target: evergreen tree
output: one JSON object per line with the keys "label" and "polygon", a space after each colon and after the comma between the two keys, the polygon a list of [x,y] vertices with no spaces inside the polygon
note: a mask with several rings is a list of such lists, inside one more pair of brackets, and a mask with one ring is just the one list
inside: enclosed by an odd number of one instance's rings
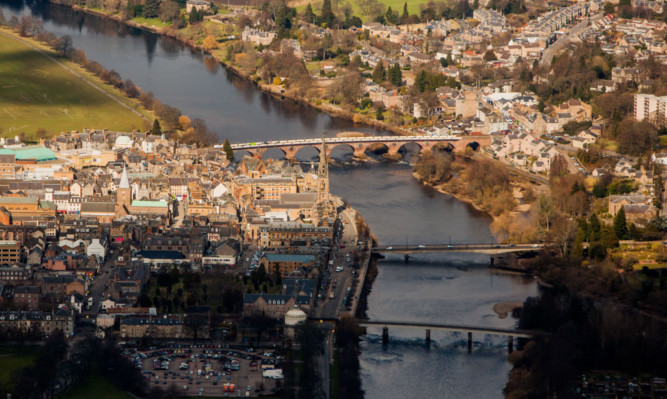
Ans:
{"label": "evergreen tree", "polygon": [[143,8],[143,14],[144,18],[156,18],[158,15],[159,11],[160,1],[158,0],[146,0],[145,4]]}
{"label": "evergreen tree", "polygon": [[234,153],[231,147],[231,145],[228,139],[225,139],[225,141],[223,145],[223,151],[225,152],[226,156],[226,157],[230,162],[234,160]]}
{"label": "evergreen tree", "polygon": [[628,230],[625,213],[624,208],[625,207],[621,207],[614,219],[613,225],[616,236],[619,240],[623,240],[628,238]]}
{"label": "evergreen tree", "polygon": [[389,70],[389,80],[393,85],[397,86],[401,86],[403,81],[402,76],[402,72],[398,63],[395,63]]}
{"label": "evergreen tree", "polygon": [[335,20],[335,16],[332,10],[331,0],[324,0],[322,5],[321,16],[321,22],[323,26],[329,27],[333,26]]}
{"label": "evergreen tree", "polygon": [[454,62],[452,58],[451,51],[450,54],[449,52],[446,60],[448,65],[454,65]]}
{"label": "evergreen tree", "polygon": [[372,73],[372,79],[375,83],[379,83],[378,84],[383,82],[387,79],[387,75],[386,71],[382,62],[378,62]]}
{"label": "evergreen tree", "polygon": [[151,134],[156,135],[161,135],[162,133],[161,127],[160,123],[158,119],[155,119],[154,122],[153,126],[151,130]]}
{"label": "evergreen tree", "polygon": [[275,23],[277,30],[277,34],[278,38],[288,38],[290,34],[290,30],[292,26],[290,17],[291,13],[288,7],[283,5],[276,10],[275,19]]}
{"label": "evergreen tree", "polygon": [[309,2],[305,10],[302,15],[302,19],[304,22],[311,23],[315,20],[315,15],[313,11],[312,7],[310,3]]}
{"label": "evergreen tree", "polygon": [[449,65],[448,64],[447,60],[443,57],[441,57],[439,61],[440,61],[442,67],[445,68]]}
{"label": "evergreen tree", "polygon": [[479,0],[474,0],[473,2],[472,9],[475,10],[479,8]]}
{"label": "evergreen tree", "polygon": [[585,241],[586,235],[584,229],[580,228],[579,226],[577,233],[576,239],[572,250],[572,254],[575,256],[579,257],[583,257],[583,242]]}
{"label": "evergreen tree", "polygon": [[590,216],[589,221],[589,241],[590,243],[595,242],[600,240],[601,236],[601,226],[599,220],[596,215],[594,213]]}
{"label": "evergreen tree", "polygon": [[618,246],[618,239],[615,233],[613,228],[610,226],[605,226],[601,231],[601,236],[600,243],[603,247],[608,248],[613,248]]}
{"label": "evergreen tree", "polygon": [[390,5],[387,9],[385,16],[386,22],[394,25],[398,24],[398,14],[393,11]]}
{"label": "evergreen tree", "polygon": [[406,23],[408,20],[409,22],[409,14],[407,4],[405,1],[403,9],[403,13],[401,17],[401,23]]}

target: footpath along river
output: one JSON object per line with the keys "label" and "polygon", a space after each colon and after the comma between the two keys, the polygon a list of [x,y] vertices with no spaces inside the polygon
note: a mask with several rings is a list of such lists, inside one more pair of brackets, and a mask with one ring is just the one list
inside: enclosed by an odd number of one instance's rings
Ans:
{"label": "footpath along river", "polygon": [[[318,137],[324,129],[330,136],[339,131],[354,130],[375,134],[386,134],[375,129],[355,125],[350,121],[330,116],[291,101],[278,101],[261,92],[253,85],[225,70],[202,54],[167,38],[125,26],[110,20],[37,1],[0,0],[0,6],[6,18],[16,15],[31,15],[43,19],[45,29],[59,35],[71,35],[75,47],[85,51],[88,57],[132,80],[146,91],[153,91],[160,100],[181,110],[192,118],[203,118],[210,128],[232,142]],[[520,277],[496,273],[488,269],[488,256],[458,255],[421,255],[406,266],[401,257],[391,257],[378,263],[379,273],[368,299],[368,316],[372,319],[426,321],[511,328],[514,322],[511,318],[499,319],[491,307],[500,301],[521,301],[537,292],[536,282]],[[367,398],[500,398],[510,369],[504,339],[476,335],[472,354],[467,354],[465,336],[449,333],[433,333],[430,350],[423,345],[423,332],[390,331],[390,344],[383,349],[379,330],[371,329],[361,345],[361,375]],[[384,163],[377,165],[331,167],[331,192],[346,199],[361,213],[380,242],[386,244],[414,244],[445,243],[490,242],[489,217],[462,202],[419,184],[413,177],[407,164]]]}

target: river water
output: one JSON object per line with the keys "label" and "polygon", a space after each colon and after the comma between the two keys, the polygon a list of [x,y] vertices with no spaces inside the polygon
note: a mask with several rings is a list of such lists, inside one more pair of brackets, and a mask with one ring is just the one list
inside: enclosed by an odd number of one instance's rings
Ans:
{"label": "river water", "polygon": [[[85,51],[88,57],[132,80],[146,91],[153,91],[160,100],[181,110],[192,118],[203,118],[210,128],[232,142],[313,137],[318,137],[324,129],[330,134],[346,130],[359,130],[374,134],[385,133],[333,117],[290,101],[276,101],[250,84],[219,67],[201,54],[166,38],[122,26],[115,22],[39,2],[0,0],[0,6],[6,18],[14,15],[31,14],[42,19],[46,29],[59,35],[71,35],[74,46]],[[458,255],[421,255],[406,265],[400,257],[379,261],[379,273],[368,299],[368,315],[371,319],[442,322],[493,327],[511,327],[515,323],[511,318],[499,319],[492,309],[493,304],[503,301],[521,301],[537,292],[536,284],[519,277],[497,274],[488,269],[488,256]],[[426,348],[421,331],[391,331],[388,347],[381,346],[380,331],[371,329],[361,345],[362,381],[367,398],[500,398],[510,369],[504,339],[475,335],[472,354],[467,353],[465,336],[452,333],[432,333],[432,345]],[[400,163],[358,166],[335,166],[330,171],[332,192],[346,199],[362,214],[382,244],[408,244],[491,242],[490,219],[466,204],[421,185],[412,177],[409,165]]]}

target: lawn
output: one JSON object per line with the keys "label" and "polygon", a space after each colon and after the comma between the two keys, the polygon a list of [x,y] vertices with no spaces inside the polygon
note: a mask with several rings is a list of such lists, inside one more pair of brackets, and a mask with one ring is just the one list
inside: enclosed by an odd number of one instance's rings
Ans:
{"label": "lawn", "polygon": [[17,371],[31,365],[37,353],[37,347],[0,347],[0,389],[4,390],[11,391],[13,387],[13,383],[12,374]]}
{"label": "lawn", "polygon": [[[305,9],[306,5],[310,2],[316,14],[319,14],[323,0],[314,0],[310,1],[306,0],[288,0],[288,5],[295,8],[300,12]],[[338,2],[338,8],[341,9],[347,4],[351,6],[353,14],[361,18],[364,22],[368,22],[368,16],[363,16],[358,0],[344,0]],[[391,7],[393,11],[397,11],[401,15],[403,11],[404,4],[406,3],[406,0],[378,0],[385,5],[385,9]],[[408,13],[419,15],[420,13],[420,5],[429,3],[427,0],[407,0],[408,8]]]}
{"label": "lawn", "polygon": [[[0,135],[13,136],[24,131],[29,137],[42,127],[52,134],[65,131],[80,130],[84,127],[125,131],[144,128],[144,120],[136,114],[125,108],[78,77],[22,42],[0,30]],[[106,85],[71,62],[63,61],[67,66],[93,81],[107,93],[111,93],[123,103],[138,107],[138,103],[120,96],[118,90]]]}
{"label": "lawn", "polygon": [[110,381],[99,374],[95,373],[87,378],[80,384],[70,391],[57,396],[58,399],[86,399],[90,398],[101,399],[130,399],[133,397],[114,386]]}
{"label": "lawn", "polygon": [[149,18],[151,19],[140,17],[136,17],[132,19],[132,20],[138,24],[143,24],[147,26],[152,26],[160,28],[161,28],[173,25],[172,24],[171,22],[164,22],[162,21],[158,18]]}

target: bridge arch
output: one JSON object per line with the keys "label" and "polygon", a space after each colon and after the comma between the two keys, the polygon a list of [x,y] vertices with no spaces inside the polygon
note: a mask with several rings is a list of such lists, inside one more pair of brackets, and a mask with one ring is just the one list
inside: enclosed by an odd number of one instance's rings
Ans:
{"label": "bridge arch", "polygon": [[306,145],[302,146],[285,147],[284,150],[289,150],[291,157],[299,160],[312,161],[319,156],[320,152],[320,148],[317,147],[317,146]]}
{"label": "bridge arch", "polygon": [[471,141],[466,144],[466,149],[469,148],[473,151],[475,152],[480,148],[480,144],[476,141]]}
{"label": "bridge arch", "polygon": [[261,151],[261,155],[260,158],[263,159],[284,159],[288,157],[286,152],[285,149],[279,147],[275,147],[273,148],[268,148]]}
{"label": "bridge arch", "polygon": [[252,152],[248,150],[235,150],[234,153],[234,159],[237,161],[239,161],[243,159],[243,158],[247,156],[250,157],[255,157],[255,154]]}
{"label": "bridge arch", "polygon": [[395,152],[400,153],[406,153],[413,152],[417,154],[421,153],[424,149],[423,145],[421,143],[414,141],[409,141],[399,145]]}
{"label": "bridge arch", "polygon": [[355,153],[355,149],[353,144],[345,143],[341,143],[337,144],[331,144],[327,149],[328,153],[327,155],[332,158],[341,159],[351,156]]}

